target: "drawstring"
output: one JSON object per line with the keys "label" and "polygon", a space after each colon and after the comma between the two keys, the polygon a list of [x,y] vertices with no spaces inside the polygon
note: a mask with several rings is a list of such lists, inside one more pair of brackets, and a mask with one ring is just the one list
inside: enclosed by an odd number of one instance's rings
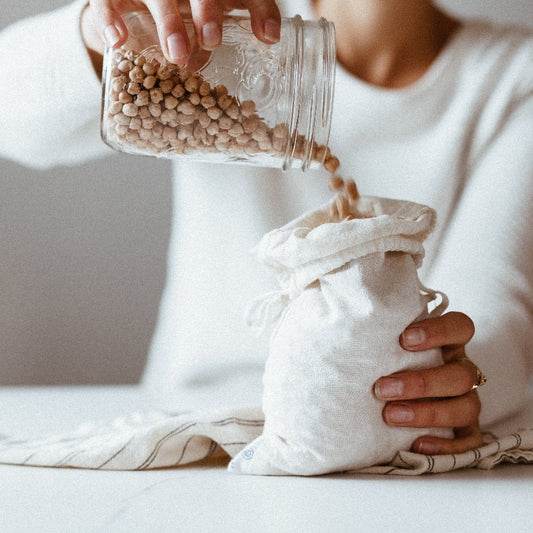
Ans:
{"label": "drawstring", "polygon": [[280,291],[273,291],[259,297],[251,302],[247,307],[245,313],[245,320],[247,324],[257,336],[261,335],[264,331],[266,327],[278,320],[291,299],[286,292]]}
{"label": "drawstring", "polygon": [[428,305],[435,302],[440,297],[440,301],[428,314],[429,317],[434,317],[439,316],[445,311],[448,306],[449,302],[448,298],[443,292],[430,289],[426,287],[418,280],[419,289],[423,296],[426,301],[426,306],[430,306]]}

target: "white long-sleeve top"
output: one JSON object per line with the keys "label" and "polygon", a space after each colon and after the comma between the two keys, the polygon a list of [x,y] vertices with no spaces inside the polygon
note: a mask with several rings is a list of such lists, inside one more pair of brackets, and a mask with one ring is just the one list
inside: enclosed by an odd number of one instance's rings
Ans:
{"label": "white long-sleeve top", "polygon": [[[483,407],[481,420],[485,426],[510,415],[522,406],[533,370],[533,136],[533,36],[526,31],[477,22],[465,22],[422,78],[407,88],[390,90],[368,85],[337,66],[334,112],[330,146],[341,161],[343,175],[354,178],[363,194],[412,200],[436,208],[440,220],[429,242],[421,277],[425,285],[447,292],[453,309],[467,313],[476,324],[476,334],[466,350],[488,377],[488,384],[480,390]],[[242,321],[246,303],[274,286],[249,252],[265,233],[329,199],[326,175],[320,171],[282,171],[254,167],[180,162],[174,164],[173,228],[168,255],[168,276],[144,380],[165,406],[176,410],[194,405],[257,404],[261,401],[261,379],[268,341],[255,339]],[[0,72],[4,72],[3,101],[14,103],[3,108],[0,132],[0,155],[37,168],[71,164],[110,153],[99,137],[100,86],[83,45],[79,30],[79,17],[86,0],[81,0],[55,11],[16,23],[0,33]],[[284,13],[311,16],[308,6],[300,0]],[[32,84],[21,102],[21,85]]]}

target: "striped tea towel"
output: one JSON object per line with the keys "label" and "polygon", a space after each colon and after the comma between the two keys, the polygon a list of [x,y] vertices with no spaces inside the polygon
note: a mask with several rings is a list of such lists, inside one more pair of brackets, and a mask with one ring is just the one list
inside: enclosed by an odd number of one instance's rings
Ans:
{"label": "striped tea towel", "polygon": [[[262,433],[264,418],[260,408],[237,408],[199,411],[177,414],[162,412],[137,413],[100,425],[85,425],[70,433],[35,439],[0,438],[0,463],[38,466],[117,470],[141,470],[177,466],[204,460],[211,457],[227,455],[229,460]],[[390,464],[368,467],[357,472],[379,474],[412,475],[446,472],[463,468],[489,469],[500,463],[533,463],[533,429],[524,429],[502,437],[485,434],[485,446],[462,454],[432,456],[403,451],[398,453]]]}

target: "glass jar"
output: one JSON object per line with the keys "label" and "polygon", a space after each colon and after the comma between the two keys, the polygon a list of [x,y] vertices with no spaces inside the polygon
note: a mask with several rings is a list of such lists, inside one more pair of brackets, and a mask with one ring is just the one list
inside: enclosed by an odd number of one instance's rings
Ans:
{"label": "glass jar", "polygon": [[197,46],[191,19],[185,21],[191,44],[191,57],[187,65],[179,67],[166,61],[159,45],[155,24],[149,12],[142,11],[127,14],[123,17],[129,32],[128,41],[119,49],[107,48],[104,55],[103,96],[101,131],[103,140],[113,148],[126,153],[219,162],[239,162],[286,169],[292,167],[307,168],[320,166],[327,156],[332,111],[336,54],[334,25],[322,18],[317,21],[303,21],[300,16],[282,19],[280,41],[272,45],[265,45],[253,35],[249,18],[229,15],[224,19],[222,44],[210,53]]}

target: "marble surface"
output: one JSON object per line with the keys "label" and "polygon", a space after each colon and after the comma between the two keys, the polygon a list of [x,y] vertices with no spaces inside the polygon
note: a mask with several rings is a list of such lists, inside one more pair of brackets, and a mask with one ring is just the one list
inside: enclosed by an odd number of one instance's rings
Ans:
{"label": "marble surface", "polygon": [[[488,471],[473,470],[411,478],[352,475],[336,475],[313,478],[279,478],[242,476],[227,474],[224,461],[213,461],[208,464],[141,472],[94,471],[0,465],[0,507],[2,514],[0,529],[3,533],[124,532],[273,532],[340,533],[360,531],[467,531],[471,532],[530,531],[533,520],[533,465],[507,465]],[[34,436],[71,430],[85,422],[109,420],[147,407],[141,390],[135,387],[0,388],[0,433],[12,435]]]}

